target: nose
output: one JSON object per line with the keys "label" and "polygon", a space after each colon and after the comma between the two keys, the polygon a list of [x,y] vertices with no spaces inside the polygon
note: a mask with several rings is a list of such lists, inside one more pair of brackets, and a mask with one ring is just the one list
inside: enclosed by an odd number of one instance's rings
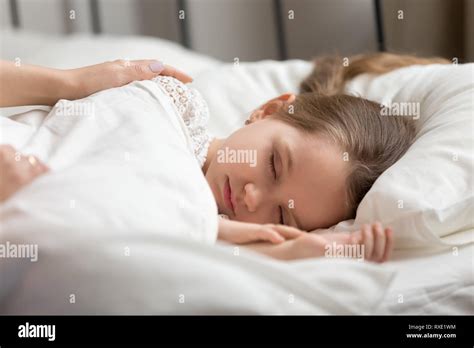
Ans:
{"label": "nose", "polygon": [[257,189],[255,185],[251,183],[249,183],[244,186],[245,197],[244,195],[244,201],[247,207],[248,211],[252,213],[256,211],[258,207],[261,202],[262,196],[261,192]]}

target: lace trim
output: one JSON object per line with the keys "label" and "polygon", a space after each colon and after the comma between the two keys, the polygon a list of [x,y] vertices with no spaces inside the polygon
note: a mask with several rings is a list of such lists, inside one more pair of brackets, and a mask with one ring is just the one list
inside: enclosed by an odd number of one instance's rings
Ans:
{"label": "lace trim", "polygon": [[160,76],[152,79],[157,82],[172,100],[178,112],[182,118],[188,130],[192,143],[195,156],[201,168],[204,164],[207,156],[209,146],[213,137],[210,136],[207,131],[207,125],[209,118],[209,110],[207,104],[201,95],[196,89],[190,88],[178,80],[171,77],[164,76]]}

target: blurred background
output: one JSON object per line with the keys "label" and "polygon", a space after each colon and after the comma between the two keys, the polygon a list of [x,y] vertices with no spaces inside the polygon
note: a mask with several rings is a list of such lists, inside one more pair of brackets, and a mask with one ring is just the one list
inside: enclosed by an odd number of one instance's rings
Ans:
{"label": "blurred background", "polygon": [[411,53],[423,56],[441,56],[451,59],[455,57],[461,62],[474,61],[474,0],[215,0],[0,0],[1,29],[59,35],[68,35],[78,33],[89,33],[95,35],[140,35],[164,38],[223,61],[232,61],[236,58],[242,61],[253,61],[265,59],[308,59],[319,54],[339,52],[343,56],[359,53],[387,50],[397,52]]}

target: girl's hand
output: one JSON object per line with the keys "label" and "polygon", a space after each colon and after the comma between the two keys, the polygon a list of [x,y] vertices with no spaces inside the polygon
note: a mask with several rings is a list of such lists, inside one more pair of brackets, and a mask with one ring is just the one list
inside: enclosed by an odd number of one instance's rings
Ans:
{"label": "girl's hand", "polygon": [[135,60],[131,61],[123,60],[116,60],[95,65],[69,70],[64,70],[64,72],[72,82],[72,87],[78,95],[73,98],[68,99],[79,99],[101,90],[122,86],[136,80],[147,80],[161,75],[174,77],[184,83],[192,82],[192,78],[186,74],[169,65],[165,65],[159,61],[155,60]]}
{"label": "girl's hand", "polygon": [[41,174],[43,174],[49,170],[47,166],[42,163],[34,156],[24,156],[16,152],[16,151],[11,145],[0,145],[0,202],[4,201],[12,195],[22,187],[28,184]]}
{"label": "girl's hand", "polygon": [[281,243],[288,239],[292,239],[307,233],[292,227],[283,225],[246,223],[244,222],[235,221],[219,218],[219,224],[218,239],[237,244],[241,244],[259,241],[268,241],[275,244]]}
{"label": "girl's hand", "polygon": [[[383,229],[382,225],[378,222],[371,225],[364,224],[360,230],[352,233],[326,233],[322,234],[308,233],[291,241],[292,244],[290,248],[291,258],[297,259],[300,258],[321,257],[326,256],[330,248],[339,245],[361,245],[362,257],[366,260],[376,262],[383,262],[388,260],[391,254],[393,247],[393,233],[390,227]],[[333,255],[336,255],[336,251],[333,251]]]}

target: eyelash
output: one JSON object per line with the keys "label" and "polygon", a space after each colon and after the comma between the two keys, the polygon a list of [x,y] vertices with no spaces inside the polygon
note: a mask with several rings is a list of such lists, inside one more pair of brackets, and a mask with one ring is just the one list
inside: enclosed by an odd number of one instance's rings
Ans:
{"label": "eyelash", "polygon": [[269,164],[272,174],[273,174],[273,178],[276,179],[276,171],[274,163],[274,153],[272,152],[269,158]]}
{"label": "eyelash", "polygon": [[[272,152],[269,158],[269,166],[270,168],[274,179],[276,179],[276,171],[274,161],[274,153]],[[283,216],[283,212],[281,206],[279,206],[279,220],[280,224],[284,225]]]}

